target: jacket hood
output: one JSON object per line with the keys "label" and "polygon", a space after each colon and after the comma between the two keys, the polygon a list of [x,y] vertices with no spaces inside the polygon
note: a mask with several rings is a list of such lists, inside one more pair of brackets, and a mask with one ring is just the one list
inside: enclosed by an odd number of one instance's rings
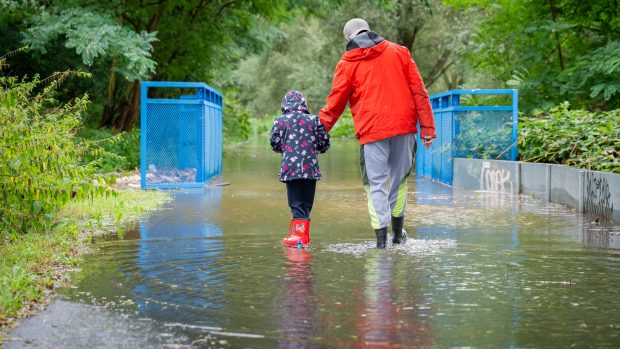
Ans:
{"label": "jacket hood", "polygon": [[308,108],[303,94],[297,91],[290,91],[282,98],[281,109],[282,113],[287,113],[295,111],[300,111],[308,113]]}
{"label": "jacket hood", "polygon": [[346,61],[356,61],[370,59],[374,58],[382,54],[388,44],[388,41],[384,41],[371,48],[359,48],[350,50],[343,54],[342,59]]}
{"label": "jacket hood", "polygon": [[343,60],[350,61],[355,61],[374,58],[380,55],[387,46],[388,41],[372,31],[368,31],[360,34],[355,37],[348,42],[346,47],[347,51],[342,57]]}

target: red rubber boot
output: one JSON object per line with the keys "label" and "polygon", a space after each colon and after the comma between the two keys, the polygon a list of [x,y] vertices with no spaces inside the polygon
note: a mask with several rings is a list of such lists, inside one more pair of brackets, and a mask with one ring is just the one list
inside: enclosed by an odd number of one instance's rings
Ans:
{"label": "red rubber boot", "polygon": [[284,245],[292,247],[297,247],[299,240],[303,246],[310,244],[310,219],[292,219],[289,228],[289,235],[285,238],[282,241]]}

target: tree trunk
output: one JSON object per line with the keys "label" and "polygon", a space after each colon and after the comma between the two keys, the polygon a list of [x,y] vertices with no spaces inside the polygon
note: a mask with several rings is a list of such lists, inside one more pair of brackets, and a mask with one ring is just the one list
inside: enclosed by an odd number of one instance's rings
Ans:
{"label": "tree trunk", "polygon": [[[560,37],[559,32],[556,28],[555,32],[555,36],[557,44],[557,49],[559,60],[560,67],[563,71],[564,69],[564,65]],[[553,22],[557,24],[557,10],[554,5],[552,0],[548,0],[548,2],[550,7],[551,15]]]}
{"label": "tree trunk", "polygon": [[133,91],[129,106],[129,116],[125,120],[122,130],[124,131],[128,131],[132,130],[136,123],[140,102],[140,97],[141,99],[140,92],[141,94],[140,87],[140,81],[136,80],[133,84]]}
{"label": "tree trunk", "polygon": [[[138,80],[131,82],[129,90],[119,95],[119,90],[117,76],[114,71],[116,67],[116,61],[113,60],[110,72],[108,84],[108,95],[101,119],[101,125],[124,131],[128,131],[132,130],[137,119],[137,114],[140,102],[140,82]],[[160,23],[165,10],[166,0],[159,0],[157,10],[153,13],[146,26],[146,31],[151,32],[156,31]],[[138,27],[135,31],[139,31]]]}
{"label": "tree trunk", "polygon": [[133,129],[137,116],[138,107],[140,102],[140,81],[137,80],[132,83],[131,87],[128,91],[123,98],[119,111],[120,115],[114,124],[114,128],[121,131],[130,131]]}
{"label": "tree trunk", "polygon": [[411,1],[407,1],[403,4],[400,0],[398,3],[398,9],[395,15],[398,17],[397,30],[397,36],[396,40],[398,44],[406,47],[411,50],[415,42],[418,33],[422,27],[424,23],[418,22],[411,26],[408,20],[408,16],[413,16],[414,10],[414,6]]}
{"label": "tree trunk", "polygon": [[434,65],[427,74],[423,76],[425,83],[426,87],[428,87],[435,83],[437,79],[439,79],[444,72],[454,63],[449,61],[451,56],[451,51],[448,49],[444,49],[440,55],[437,59]]}
{"label": "tree trunk", "polygon": [[447,72],[443,74],[443,79],[447,90],[451,90],[459,88],[459,87],[463,82],[463,76],[457,71],[450,71],[452,72]]}
{"label": "tree trunk", "polygon": [[103,127],[109,127],[113,125],[114,119],[115,105],[117,86],[117,76],[115,70],[116,65],[116,61],[113,59],[109,75],[109,79],[108,86],[106,103],[104,107],[101,119],[100,125]]}

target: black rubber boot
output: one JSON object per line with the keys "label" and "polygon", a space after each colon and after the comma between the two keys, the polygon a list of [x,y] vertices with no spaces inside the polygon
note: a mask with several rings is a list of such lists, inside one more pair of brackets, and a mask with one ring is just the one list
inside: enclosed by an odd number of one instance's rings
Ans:
{"label": "black rubber boot", "polygon": [[402,217],[392,217],[391,220],[392,226],[393,238],[392,242],[396,244],[405,243],[407,239],[407,236],[405,231],[403,228],[404,220],[404,216]]}
{"label": "black rubber boot", "polygon": [[386,248],[387,234],[387,226],[386,228],[376,229],[375,231],[377,242],[377,248],[380,249],[384,249]]}

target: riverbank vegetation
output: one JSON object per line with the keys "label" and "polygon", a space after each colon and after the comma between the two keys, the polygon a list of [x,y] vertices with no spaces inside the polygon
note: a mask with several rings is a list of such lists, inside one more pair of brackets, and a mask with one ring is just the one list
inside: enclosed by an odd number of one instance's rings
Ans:
{"label": "riverbank vegetation", "polygon": [[[86,79],[89,73],[66,71],[42,79],[38,76],[19,78],[11,76],[0,76],[0,222],[0,328],[35,305],[45,303],[47,294],[76,262],[80,255],[89,249],[88,243],[94,235],[110,231],[122,234],[126,224],[163,204],[169,197],[163,192],[119,191],[112,188],[116,175],[98,172],[108,162],[127,161],[101,147],[105,144],[118,144],[121,140],[116,136],[103,140],[93,141],[76,136],[83,126],[81,117],[89,103],[88,96],[77,97],[65,102],[58,101],[59,90],[67,79]],[[0,57],[0,65],[6,70],[5,57]]]}
{"label": "riverbank vegetation", "polygon": [[[40,301],[57,276],[55,266],[73,265],[88,236],[81,231],[99,231],[109,219],[118,230],[126,218],[142,214],[167,199],[154,192],[119,192],[111,188],[118,172],[135,170],[139,162],[139,86],[140,80],[205,81],[225,94],[224,139],[228,142],[243,142],[253,134],[265,134],[278,112],[281,98],[287,90],[298,89],[306,95],[311,112],[318,113],[331,87],[332,73],[345,47],[341,26],[352,17],[364,17],[381,36],[409,48],[431,93],[460,88],[518,88],[522,115],[518,148],[523,160],[556,163],[620,173],[620,6],[617,0],[576,1],[562,0],[382,0],[228,1],[172,0],[138,1],[4,0],[0,2],[0,128],[0,237],[2,293],[0,297],[0,322],[5,322],[19,312],[22,305]],[[332,132],[333,137],[353,136],[353,125],[349,110]]]}
{"label": "riverbank vegetation", "polygon": [[32,231],[9,240],[2,240],[0,247],[0,328],[9,325],[17,318],[30,313],[48,302],[51,296],[50,292],[57,286],[66,282],[67,271],[79,265],[80,257],[91,249],[93,240],[110,233],[121,234],[139,218],[156,209],[169,200],[169,195],[163,192],[155,191],[124,190],[119,192],[114,196],[101,196],[90,199],[75,200],[63,206],[57,213],[57,222],[51,229]]}
{"label": "riverbank vegetation", "polygon": [[[279,102],[286,90],[297,89],[305,93],[311,112],[318,113],[330,89],[334,68],[344,49],[341,25],[351,17],[364,17],[376,31],[386,38],[409,48],[431,93],[460,88],[515,88],[519,90],[520,110],[525,117],[539,118],[566,101],[577,111],[606,112],[620,108],[620,5],[614,0],[583,2],[560,0],[539,1],[529,0],[370,0],[244,1],[240,2],[160,0],[146,3],[132,2],[19,1],[7,0],[0,6],[0,46],[9,51],[28,44],[27,52],[6,58],[14,77],[50,76],[57,71],[82,71],[91,75],[92,79],[71,79],[58,91],[57,98],[66,102],[88,93],[91,102],[84,111],[82,136],[87,139],[96,140],[121,134],[114,144],[101,145],[104,150],[124,157],[122,161],[104,160],[97,166],[96,171],[134,170],[138,163],[139,80],[205,81],[225,94],[224,139],[229,142],[244,141],[253,134],[252,119],[271,119],[279,112]],[[350,122],[333,135],[352,136]],[[524,159],[548,162],[547,157],[526,155]],[[590,161],[609,162],[597,156]]]}
{"label": "riverbank vegetation", "polygon": [[590,112],[583,110],[571,110],[568,101],[542,114],[520,118],[519,147],[519,153],[523,161],[559,164],[600,171],[620,173],[620,109],[602,112]]}

